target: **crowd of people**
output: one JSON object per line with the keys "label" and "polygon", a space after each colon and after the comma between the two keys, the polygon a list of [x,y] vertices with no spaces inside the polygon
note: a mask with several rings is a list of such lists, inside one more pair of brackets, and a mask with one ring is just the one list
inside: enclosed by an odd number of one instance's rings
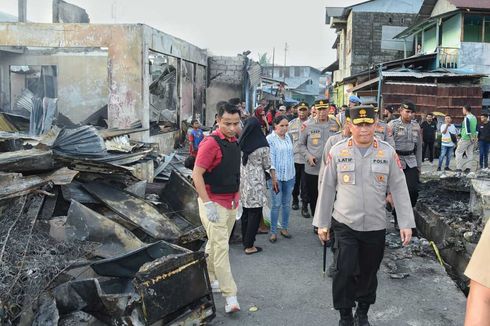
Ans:
{"label": "crowd of people", "polygon": [[192,177],[199,197],[199,212],[208,236],[206,248],[209,277],[213,291],[221,292],[226,299],[225,310],[229,314],[240,310],[235,282],[232,275],[229,259],[229,239],[233,232],[238,206],[241,206],[241,231],[244,254],[249,255],[260,253],[264,249],[255,245],[256,236],[264,221],[265,206],[270,217],[269,240],[272,244],[278,242],[278,235],[289,240],[293,236],[288,229],[290,210],[300,210],[304,218],[314,217],[312,225],[324,246],[329,246],[334,254],[334,259],[327,273],[333,280],[333,302],[340,315],[339,325],[369,325],[367,314],[376,297],[377,280],[376,275],[384,253],[386,228],[386,210],[391,208],[402,244],[407,245],[416,232],[413,210],[418,198],[418,185],[423,159],[426,155],[431,163],[434,159],[434,144],[440,139],[439,171],[446,159],[445,170],[449,170],[449,163],[455,151],[457,170],[469,170],[475,145],[478,140],[480,151],[480,168],[488,168],[488,149],[490,145],[490,127],[487,114],[483,113],[480,126],[468,105],[461,109],[465,117],[459,133],[448,114],[444,119],[444,123],[438,127],[433,114],[428,114],[420,125],[415,119],[416,105],[410,101],[405,101],[397,108],[385,108],[381,114],[377,108],[362,104],[358,96],[350,96],[348,105],[337,108],[326,99],[317,100],[312,106],[305,102],[300,102],[293,106],[276,106],[264,100],[250,114],[240,100],[221,102],[217,105],[216,123],[210,136],[204,137],[197,121],[193,121],[189,135],[190,153],[195,159]]}

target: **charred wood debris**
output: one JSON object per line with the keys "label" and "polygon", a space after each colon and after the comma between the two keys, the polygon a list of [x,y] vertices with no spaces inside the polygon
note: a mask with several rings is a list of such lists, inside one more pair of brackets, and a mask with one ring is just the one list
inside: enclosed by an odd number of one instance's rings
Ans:
{"label": "charred wood debris", "polygon": [[190,180],[190,171],[184,167],[185,154],[160,155],[156,145],[132,140],[130,135],[144,130],[138,121],[126,129],[111,129],[90,125],[80,125],[62,129],[54,124],[50,108],[44,111],[42,103],[25,102],[31,106],[30,123],[24,126],[24,132],[16,130],[9,124],[9,131],[0,131],[0,312],[0,325],[156,325],[202,324],[214,317],[215,309],[205,261],[205,255],[200,249],[205,240],[205,232],[199,220],[196,192]]}

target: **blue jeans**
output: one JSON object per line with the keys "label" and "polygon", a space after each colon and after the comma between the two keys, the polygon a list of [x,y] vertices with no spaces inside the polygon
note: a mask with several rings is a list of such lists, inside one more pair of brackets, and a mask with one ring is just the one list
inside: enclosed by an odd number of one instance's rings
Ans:
{"label": "blue jeans", "polygon": [[490,142],[480,140],[479,143],[479,151],[480,155],[479,156],[480,168],[488,168],[488,152],[490,148]]}
{"label": "blue jeans", "polygon": [[278,181],[279,187],[279,191],[277,194],[272,188],[272,181],[270,180],[268,181],[271,192],[272,203],[271,212],[271,234],[277,234],[277,224],[278,222],[280,209],[282,208],[282,218],[281,223],[282,229],[287,230],[288,228],[292,195],[292,191],[294,187],[295,177],[287,181]]}
{"label": "blue jeans", "polygon": [[442,166],[444,158],[446,158],[446,163],[445,167],[448,168],[449,166],[452,155],[453,155],[454,147],[445,146],[441,146],[441,152],[439,156],[438,168],[440,169]]}

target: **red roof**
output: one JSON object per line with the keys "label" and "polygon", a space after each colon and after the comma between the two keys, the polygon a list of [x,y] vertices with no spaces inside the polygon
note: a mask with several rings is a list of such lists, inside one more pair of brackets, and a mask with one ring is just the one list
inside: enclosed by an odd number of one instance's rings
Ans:
{"label": "red roof", "polygon": [[455,6],[460,9],[468,8],[469,9],[489,9],[490,11],[490,1],[488,0],[449,0],[449,2],[453,4]]}

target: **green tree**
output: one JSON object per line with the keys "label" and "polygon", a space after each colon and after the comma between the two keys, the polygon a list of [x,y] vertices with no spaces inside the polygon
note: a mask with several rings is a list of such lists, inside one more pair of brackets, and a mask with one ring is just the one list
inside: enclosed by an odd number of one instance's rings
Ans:
{"label": "green tree", "polygon": [[266,66],[270,65],[270,58],[269,58],[267,53],[263,53],[263,54],[258,53],[259,60],[258,61],[261,66]]}

